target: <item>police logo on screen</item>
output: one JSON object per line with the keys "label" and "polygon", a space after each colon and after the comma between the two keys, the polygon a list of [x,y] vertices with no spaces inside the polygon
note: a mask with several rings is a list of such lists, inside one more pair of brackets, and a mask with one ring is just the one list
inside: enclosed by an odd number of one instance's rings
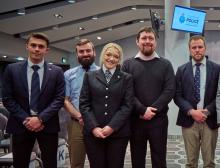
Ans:
{"label": "police logo on screen", "polygon": [[181,24],[185,22],[186,18],[185,19],[184,13],[180,16],[179,20]]}
{"label": "police logo on screen", "polygon": [[179,21],[182,25],[183,23],[189,26],[193,26],[196,27],[197,26],[199,22],[199,18],[194,16],[189,16],[189,14],[186,18],[184,13],[180,16]]}

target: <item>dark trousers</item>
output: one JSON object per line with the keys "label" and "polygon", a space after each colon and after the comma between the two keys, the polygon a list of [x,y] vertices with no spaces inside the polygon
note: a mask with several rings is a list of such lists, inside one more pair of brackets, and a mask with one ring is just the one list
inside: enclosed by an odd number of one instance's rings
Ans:
{"label": "dark trousers", "polygon": [[129,137],[117,138],[110,138],[102,139],[96,138],[92,136],[85,136],[84,139],[86,148],[86,152],[89,160],[90,166],[90,168],[123,168],[124,164],[124,160],[126,151],[126,149],[128,142]]}
{"label": "dark trousers", "polygon": [[30,158],[33,147],[36,140],[37,140],[41,151],[41,157],[43,162],[44,168],[56,168],[57,166],[57,158],[58,138],[58,134],[56,133],[50,134],[44,133],[40,133],[27,132],[17,135],[12,135],[12,142],[13,162],[13,166],[16,168],[28,168],[29,166]]}
{"label": "dark trousers", "polygon": [[144,132],[137,134],[132,134],[130,141],[131,156],[132,162],[132,167],[135,168],[145,168],[146,161],[147,143],[149,140],[151,156],[152,168],[166,168],[166,161],[167,141],[167,126],[163,126],[165,127],[154,127],[147,130],[147,128]]}

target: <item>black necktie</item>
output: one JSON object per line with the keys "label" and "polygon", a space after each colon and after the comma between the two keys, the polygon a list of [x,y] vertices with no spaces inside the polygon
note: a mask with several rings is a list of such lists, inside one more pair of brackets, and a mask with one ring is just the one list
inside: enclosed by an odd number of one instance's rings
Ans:
{"label": "black necktie", "polygon": [[34,70],[34,71],[32,75],[31,86],[31,95],[30,108],[33,112],[37,113],[38,111],[37,109],[38,103],[40,92],[40,83],[38,71],[40,67],[38,65],[34,65],[30,67]]}
{"label": "black necktie", "polygon": [[105,73],[105,75],[107,83],[109,83],[110,80],[112,76],[111,72],[108,70],[106,70]]}
{"label": "black necktie", "polygon": [[196,63],[195,65],[196,67],[194,79],[194,94],[196,101],[197,104],[200,100],[200,67],[201,63]]}

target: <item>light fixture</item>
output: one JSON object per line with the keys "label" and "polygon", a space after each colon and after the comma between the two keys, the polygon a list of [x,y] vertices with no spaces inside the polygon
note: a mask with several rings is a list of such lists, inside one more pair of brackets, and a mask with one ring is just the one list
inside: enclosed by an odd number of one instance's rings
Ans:
{"label": "light fixture", "polygon": [[214,7],[210,7],[209,10],[214,10]]}
{"label": "light fixture", "polygon": [[138,22],[143,23],[144,23],[144,20],[141,20]]}
{"label": "light fixture", "polygon": [[18,9],[17,14],[20,15],[25,15],[26,13],[25,8],[21,8],[23,9]]}
{"label": "light fixture", "polygon": [[80,36],[78,36],[74,37],[75,40],[79,40],[80,38]]}
{"label": "light fixture", "polygon": [[220,29],[220,24],[218,26]]}
{"label": "light fixture", "polygon": [[93,15],[92,20],[97,20],[98,18],[98,16],[94,16]]}
{"label": "light fixture", "polygon": [[4,55],[1,57],[6,58],[9,56]]}
{"label": "light fixture", "polygon": [[106,30],[111,31],[114,29],[111,27],[110,27]]}
{"label": "light fixture", "polygon": [[54,30],[58,30],[59,29],[59,25],[56,25],[51,28]]}
{"label": "light fixture", "polygon": [[64,17],[60,14],[56,13],[55,15],[54,13],[54,17],[58,18],[59,19],[63,18]]}
{"label": "light fixture", "polygon": [[76,2],[75,0],[66,0],[67,2],[72,4]]}
{"label": "light fixture", "polygon": [[136,6],[132,6],[131,9],[132,10],[137,10]]}
{"label": "light fixture", "polygon": [[85,30],[85,28],[80,26],[78,29],[81,30]]}
{"label": "light fixture", "polygon": [[20,61],[24,60],[24,58],[22,57],[17,57],[16,59]]}
{"label": "light fixture", "polygon": [[97,39],[100,40],[103,38],[99,36],[98,37],[97,35]]}

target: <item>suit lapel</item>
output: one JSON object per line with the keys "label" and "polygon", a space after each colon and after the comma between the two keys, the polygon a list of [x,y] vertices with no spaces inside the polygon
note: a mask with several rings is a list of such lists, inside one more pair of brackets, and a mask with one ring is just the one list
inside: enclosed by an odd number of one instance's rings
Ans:
{"label": "suit lapel", "polygon": [[[206,82],[205,86],[206,84],[205,89],[206,87],[205,92],[209,89],[206,89],[209,87],[209,83],[210,83],[212,79],[210,78],[212,78],[212,74],[213,68],[210,62],[207,60],[206,63]],[[205,94],[206,96],[206,93]]]}
{"label": "suit lapel", "polygon": [[102,69],[101,68],[96,72],[96,76],[97,80],[98,80],[102,83],[106,85],[107,85],[107,81],[106,81],[104,73]]}
{"label": "suit lapel", "polygon": [[110,84],[108,84],[106,80],[105,75],[102,69],[99,69],[99,71],[97,71],[96,76],[97,79],[102,83],[106,85],[111,85],[111,84],[115,83],[119,80],[120,80],[122,75],[120,71],[121,70],[117,68],[112,77],[111,78],[110,82],[108,83]]}
{"label": "suit lapel", "polygon": [[50,66],[45,62],[44,65],[44,72],[42,84],[41,89],[41,94],[45,88],[47,83],[49,79],[50,74],[49,76],[51,70],[52,70]]}
{"label": "suit lapel", "polygon": [[21,78],[22,83],[24,87],[23,86],[24,90],[24,94],[28,97],[29,97],[28,88],[27,73],[27,61],[23,61],[25,62],[21,63],[21,67],[18,68],[22,68],[21,69],[19,78]]}
{"label": "suit lapel", "polygon": [[117,68],[110,81],[109,84],[111,84],[115,83],[119,80],[120,80],[122,75],[119,69]]}
{"label": "suit lapel", "polygon": [[186,69],[186,75],[189,75],[189,81],[184,81],[186,82],[190,82],[189,85],[190,86],[194,86],[194,75],[192,66],[192,62],[191,61],[187,64]]}

